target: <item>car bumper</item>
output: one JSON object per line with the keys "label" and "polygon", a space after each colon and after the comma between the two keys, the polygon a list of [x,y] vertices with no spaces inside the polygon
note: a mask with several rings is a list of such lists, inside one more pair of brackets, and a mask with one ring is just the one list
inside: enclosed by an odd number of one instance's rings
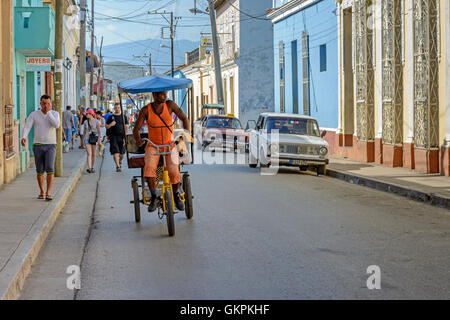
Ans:
{"label": "car bumper", "polygon": [[207,148],[217,148],[234,149],[235,147],[235,145],[238,149],[242,149],[246,148],[247,143],[243,142],[226,141],[216,140],[212,140],[210,141],[206,141],[204,142]]}
{"label": "car bumper", "polygon": [[329,163],[329,159],[325,158],[314,158],[297,155],[288,156],[284,155],[279,155],[278,157],[274,157],[270,159],[271,164],[274,165],[279,164],[277,165],[290,166],[307,166],[326,165]]}

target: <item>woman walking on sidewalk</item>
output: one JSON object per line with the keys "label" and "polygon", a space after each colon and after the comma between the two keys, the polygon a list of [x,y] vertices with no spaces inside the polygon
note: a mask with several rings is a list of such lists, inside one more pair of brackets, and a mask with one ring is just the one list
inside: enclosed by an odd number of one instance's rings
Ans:
{"label": "woman walking on sidewalk", "polygon": [[86,112],[87,119],[84,124],[84,136],[87,155],[87,162],[88,166],[87,173],[95,173],[94,165],[95,167],[97,144],[101,145],[101,141],[99,137],[101,138],[100,121],[96,119],[96,115],[93,109],[88,109]]}
{"label": "woman walking on sidewalk", "polygon": [[100,128],[101,134],[99,139],[101,142],[102,143],[99,148],[99,154],[97,155],[101,156],[103,152],[103,147],[104,149],[103,143],[105,143],[106,133],[106,125],[105,120],[103,116],[103,112],[99,110],[96,113],[97,117],[97,120],[100,121]]}
{"label": "woman walking on sidewalk", "polygon": [[[51,194],[54,177],[54,166],[56,151],[56,130],[60,125],[60,120],[59,113],[53,110],[51,98],[47,95],[43,95],[40,100],[41,109],[36,111],[31,112],[26,121],[26,124],[24,128],[21,142],[22,146],[26,147],[27,138],[30,131],[33,126],[35,131],[34,137],[33,148],[37,175],[37,179],[40,190],[39,199],[53,200],[53,196]],[[46,172],[47,192],[44,191],[44,172]]]}

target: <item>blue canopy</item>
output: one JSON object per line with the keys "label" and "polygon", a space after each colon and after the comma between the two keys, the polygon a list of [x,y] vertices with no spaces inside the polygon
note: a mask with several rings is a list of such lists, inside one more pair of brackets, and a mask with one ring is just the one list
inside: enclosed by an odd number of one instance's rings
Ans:
{"label": "blue canopy", "polygon": [[148,77],[143,77],[125,81],[119,83],[118,86],[119,93],[136,93],[157,92],[174,90],[188,88],[192,87],[192,80],[188,79],[173,78],[166,76],[146,76]]}

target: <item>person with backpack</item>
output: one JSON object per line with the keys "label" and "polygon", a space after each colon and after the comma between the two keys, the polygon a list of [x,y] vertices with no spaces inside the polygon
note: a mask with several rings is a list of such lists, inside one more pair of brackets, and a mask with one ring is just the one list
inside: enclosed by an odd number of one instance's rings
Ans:
{"label": "person with backpack", "polygon": [[83,136],[85,140],[84,142],[86,147],[88,168],[87,171],[89,173],[94,173],[95,171],[94,166],[95,168],[97,145],[102,145],[100,140],[101,134],[100,126],[101,124],[99,120],[97,120],[96,115],[93,109],[88,109],[86,112],[87,119],[84,124],[84,134]]}
{"label": "person with backpack", "polygon": [[125,153],[125,139],[128,132],[128,120],[127,116],[123,116],[121,108],[120,103],[115,103],[114,108],[114,113],[108,117],[106,125],[107,132],[105,133],[108,135],[110,143],[110,151],[111,155],[113,155],[116,166],[116,172],[121,172],[122,163]]}

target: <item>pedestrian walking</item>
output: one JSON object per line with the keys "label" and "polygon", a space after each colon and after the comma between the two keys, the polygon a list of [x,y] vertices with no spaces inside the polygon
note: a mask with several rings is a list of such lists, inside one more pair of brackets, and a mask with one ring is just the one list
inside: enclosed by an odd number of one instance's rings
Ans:
{"label": "pedestrian walking", "polygon": [[103,142],[106,135],[106,126],[105,119],[104,119],[102,111],[97,111],[96,113],[96,117],[100,122],[101,137],[100,137],[102,141]]}
{"label": "pedestrian walking", "polygon": [[84,128],[84,123],[87,119],[84,107],[80,107],[79,127],[80,143],[79,149],[85,149],[85,145]]}
{"label": "pedestrian walking", "polygon": [[[73,129],[75,126],[72,112],[71,110],[71,106],[67,106],[65,111],[62,114],[63,122],[62,120],[63,129],[65,140],[68,144],[72,143],[72,139]],[[73,144],[72,146],[71,150],[72,148],[73,150]]]}
{"label": "pedestrian walking", "polygon": [[99,110],[99,111],[96,112],[98,122],[99,120],[100,122],[100,131],[101,135],[100,138],[99,138],[102,143],[99,148],[99,154],[97,155],[101,156],[103,153],[104,145],[106,137],[106,125],[105,120],[103,116],[103,112]]}
{"label": "pedestrian walking", "polygon": [[72,110],[73,119],[74,123],[74,127],[72,129],[72,142],[71,140],[72,147],[72,151],[74,148],[74,144],[75,142],[78,129],[78,118],[76,114],[75,110]]}
{"label": "pedestrian walking", "polygon": [[[56,152],[56,130],[60,125],[60,120],[59,113],[53,110],[52,109],[52,102],[50,96],[46,95],[43,95],[40,100],[41,109],[30,113],[28,117],[24,128],[21,142],[22,146],[26,145],[28,134],[34,125],[34,133],[33,150],[35,159],[35,163],[37,175],[37,179],[40,191],[37,199],[45,199],[48,201],[53,200],[52,189],[54,178],[54,167]],[[47,191],[44,190],[44,171],[46,174]]]}
{"label": "pedestrian walking", "polygon": [[96,115],[93,109],[88,109],[86,112],[87,119],[84,124],[84,135],[85,139],[84,143],[86,147],[88,168],[87,171],[89,173],[94,173],[95,171],[94,166],[95,168],[97,145],[101,145],[100,134],[101,136],[100,127],[100,121],[96,120]]}
{"label": "pedestrian walking", "polygon": [[106,123],[107,121],[110,115],[111,117],[112,113],[110,109],[107,109],[107,111],[103,117],[104,117],[105,121]]}
{"label": "pedestrian walking", "polygon": [[114,108],[114,113],[109,117],[107,121],[106,128],[109,132],[108,135],[110,142],[110,151],[111,155],[113,155],[116,166],[116,171],[121,172],[122,161],[124,157],[125,152],[125,148],[124,146],[126,134],[128,131],[128,118],[122,114],[120,103],[115,103]]}

